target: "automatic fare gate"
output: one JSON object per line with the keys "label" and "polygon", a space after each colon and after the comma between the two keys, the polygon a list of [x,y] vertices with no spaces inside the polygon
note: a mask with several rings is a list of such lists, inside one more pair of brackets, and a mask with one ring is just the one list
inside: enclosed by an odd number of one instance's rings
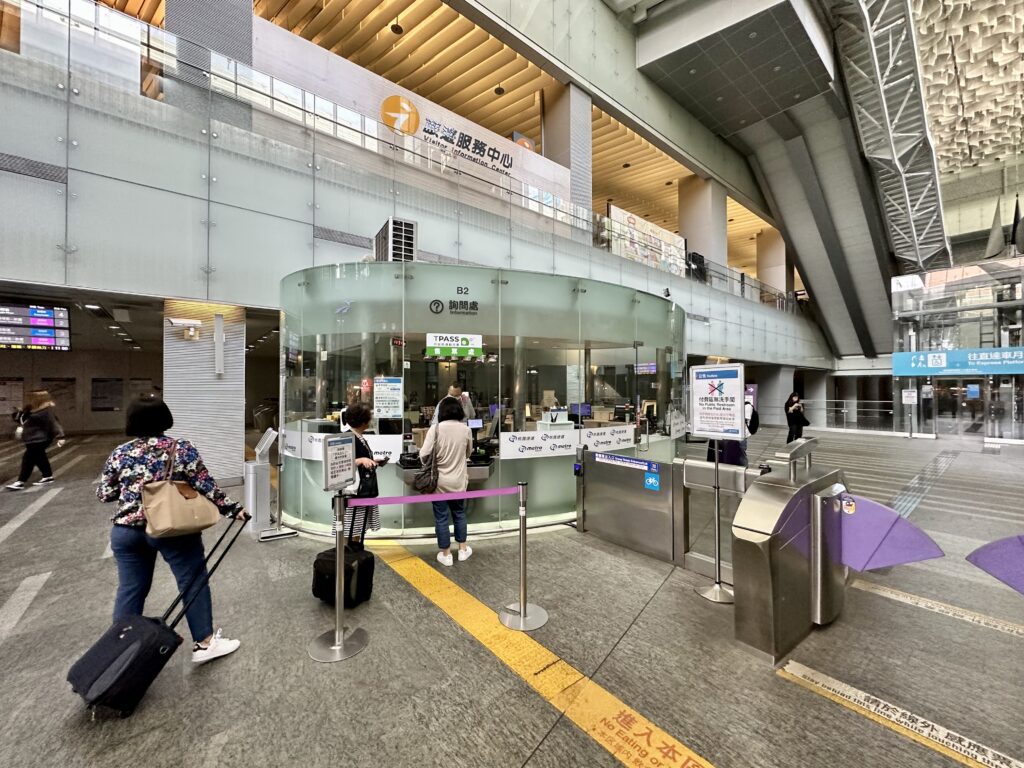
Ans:
{"label": "automatic fare gate", "polygon": [[[814,438],[795,441],[774,455],[783,462],[771,462],[771,471],[719,465],[719,493],[742,497],[732,527],[732,580],[735,590],[735,626],[737,639],[776,662],[788,653],[809,633],[813,625],[832,622],[842,610],[847,569],[839,563],[842,550],[840,516],[849,499],[841,470],[812,467],[810,456],[817,443]],[[615,454],[597,453],[581,450],[577,457],[577,528],[623,546],[685,567],[686,563],[689,494],[693,491],[714,491],[714,463],[690,459],[677,459],[670,465]]]}

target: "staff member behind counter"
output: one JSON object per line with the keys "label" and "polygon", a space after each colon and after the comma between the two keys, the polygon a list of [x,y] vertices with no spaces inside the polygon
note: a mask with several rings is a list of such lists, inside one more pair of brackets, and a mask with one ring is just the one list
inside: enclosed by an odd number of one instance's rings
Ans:
{"label": "staff member behind counter", "polygon": [[[463,414],[459,419],[463,422],[476,418],[476,413],[470,397],[468,393],[464,392],[459,384],[452,384],[448,390],[448,398],[454,398],[462,406]],[[447,398],[443,398],[434,409],[434,413],[431,420],[431,425],[438,424],[439,420],[438,415],[440,411],[440,404]]]}

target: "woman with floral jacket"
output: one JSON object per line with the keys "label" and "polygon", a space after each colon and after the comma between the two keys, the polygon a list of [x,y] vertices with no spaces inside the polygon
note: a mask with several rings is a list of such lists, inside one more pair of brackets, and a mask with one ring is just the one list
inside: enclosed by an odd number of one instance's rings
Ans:
{"label": "woman with floral jacket", "polygon": [[192,660],[201,663],[232,653],[241,642],[222,637],[220,630],[213,631],[212,600],[207,580],[201,577],[206,571],[201,533],[155,539],[145,534],[146,521],[142,506],[142,489],[145,484],[167,478],[169,460],[175,455],[170,479],[186,482],[213,502],[225,516],[248,518],[244,510],[223,493],[207,470],[195,446],[187,440],[167,437],[164,433],[173,426],[173,417],[165,403],[153,394],[137,399],[127,410],[126,434],[133,439],[117,447],[106,461],[97,491],[98,498],[104,502],[118,502],[112,518],[111,549],[117,564],[119,580],[114,609],[114,619],[143,614],[144,604],[152,583],[157,552],[169,564],[181,591],[189,590],[186,601],[195,596],[185,615],[194,642]]}

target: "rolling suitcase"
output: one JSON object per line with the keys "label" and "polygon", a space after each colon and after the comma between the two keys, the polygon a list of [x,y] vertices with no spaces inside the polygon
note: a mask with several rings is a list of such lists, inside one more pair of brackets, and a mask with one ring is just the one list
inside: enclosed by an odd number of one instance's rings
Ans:
{"label": "rolling suitcase", "polygon": [[[184,604],[175,619],[169,625],[167,620],[193,585],[191,581],[185,591],[178,595],[161,618],[130,616],[117,619],[101,637],[70,669],[66,679],[94,713],[98,710],[112,711],[122,717],[131,715],[152,683],[184,640],[174,629],[184,616],[195,595]],[[246,525],[242,522],[204,578],[209,580]],[[234,523],[233,519],[205,558],[208,564]]]}
{"label": "rolling suitcase", "polygon": [[[371,596],[375,566],[375,556],[363,547],[362,542],[353,544],[351,529],[349,539],[344,549],[344,608],[351,609],[369,600]],[[312,595],[330,605],[335,605],[336,555],[335,547],[318,553],[314,561],[312,589]],[[364,515],[363,539],[365,540],[366,519]]]}

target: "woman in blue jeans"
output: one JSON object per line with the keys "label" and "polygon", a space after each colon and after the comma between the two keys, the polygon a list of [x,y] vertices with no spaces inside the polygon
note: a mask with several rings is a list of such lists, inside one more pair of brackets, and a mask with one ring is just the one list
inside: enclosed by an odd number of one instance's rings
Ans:
{"label": "woman in blue jeans", "polygon": [[[472,450],[472,434],[469,428],[462,420],[464,416],[463,406],[455,397],[447,396],[437,406],[437,423],[429,428],[420,452],[421,459],[434,453],[438,472],[437,493],[464,493],[468,486],[468,471],[467,460]],[[437,560],[443,565],[452,567],[454,560],[450,549],[449,512],[454,521],[455,539],[459,546],[459,561],[469,560],[473,550],[467,545],[466,500],[432,502],[439,550]]]}
{"label": "woman in blue jeans", "polygon": [[247,513],[222,492],[205,467],[194,445],[187,440],[165,437],[164,432],[173,426],[173,418],[166,404],[153,394],[134,401],[127,411],[126,434],[134,439],[117,447],[106,461],[96,495],[102,502],[118,502],[117,510],[112,517],[111,548],[117,564],[119,580],[114,609],[114,620],[129,615],[142,615],[146,598],[152,585],[156,557],[158,552],[170,567],[180,590],[190,587],[186,600],[196,595],[185,615],[194,642],[191,660],[198,664],[232,653],[240,646],[239,640],[230,640],[213,631],[212,602],[209,586],[202,576],[207,570],[201,533],[167,538],[152,538],[145,533],[146,521],[141,505],[143,485],[166,477],[172,446],[177,443],[172,479],[186,482],[215,503],[224,516],[248,518]]}

